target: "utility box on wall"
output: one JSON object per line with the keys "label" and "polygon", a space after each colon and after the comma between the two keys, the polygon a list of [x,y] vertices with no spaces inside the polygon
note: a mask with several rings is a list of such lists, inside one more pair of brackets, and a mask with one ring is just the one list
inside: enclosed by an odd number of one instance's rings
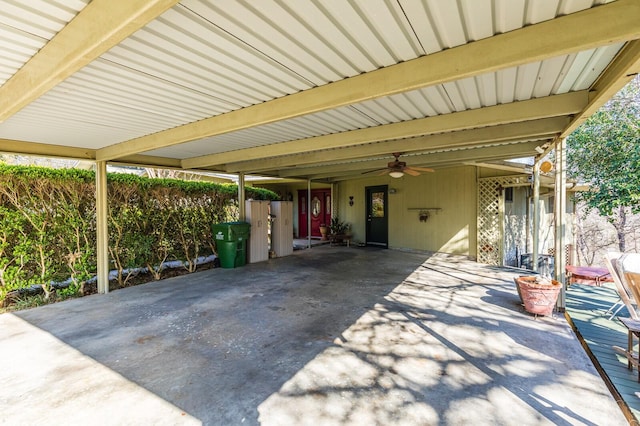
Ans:
{"label": "utility box on wall", "polygon": [[293,254],[293,202],[289,201],[271,201],[272,226],[271,233],[271,248],[277,257],[287,256]]}
{"label": "utility box on wall", "polygon": [[246,221],[251,224],[251,232],[248,243],[247,252],[247,259],[249,263],[253,263],[268,260],[269,256],[269,243],[268,238],[269,222],[269,201],[247,200],[245,205],[246,209]]}

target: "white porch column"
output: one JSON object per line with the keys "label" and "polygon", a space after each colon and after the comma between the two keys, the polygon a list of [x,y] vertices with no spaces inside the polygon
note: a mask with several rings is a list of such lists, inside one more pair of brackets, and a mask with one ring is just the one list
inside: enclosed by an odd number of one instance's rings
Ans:
{"label": "white porch column", "polygon": [[246,221],[245,191],[245,176],[243,172],[238,173],[238,193],[239,221]]}
{"label": "white porch column", "polygon": [[539,158],[535,159],[533,171],[533,210],[532,253],[532,265],[533,271],[538,271],[539,243],[540,213],[540,165]]}
{"label": "white porch column", "polygon": [[108,209],[106,161],[96,161],[96,201],[97,251],[96,255],[97,267],[97,285],[98,293],[105,294],[109,292],[109,261],[108,246],[109,242],[108,229]]}
{"label": "white porch column", "polygon": [[566,139],[562,138],[556,142],[556,165],[555,188],[555,204],[554,208],[555,214],[555,279],[562,284],[562,289],[558,298],[557,305],[559,309],[564,310],[565,306],[566,286],[565,280],[566,254],[565,245],[566,247],[566,222],[565,224],[566,215]]}
{"label": "white porch column", "polygon": [[[330,189],[331,193],[331,215],[333,219],[333,217],[337,217],[339,216],[338,205],[337,201],[338,193],[337,184],[335,183],[331,183]],[[344,216],[343,219],[344,221]]]}
{"label": "white porch column", "polygon": [[311,193],[311,181],[309,178],[307,181],[307,231],[308,237],[307,235],[308,243],[308,248],[311,248]]}

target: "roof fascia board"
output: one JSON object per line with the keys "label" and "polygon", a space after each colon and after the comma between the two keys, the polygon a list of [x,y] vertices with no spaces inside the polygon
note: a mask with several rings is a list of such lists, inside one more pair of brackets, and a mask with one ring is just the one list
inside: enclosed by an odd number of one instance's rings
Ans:
{"label": "roof fascia board", "polygon": [[640,27],[637,23],[637,18],[640,14],[640,3],[636,0],[620,0],[463,45],[287,96],[174,128],[111,145],[97,151],[98,160],[110,160],[125,156],[274,122],[417,89],[546,59],[556,56],[589,49],[608,44],[640,38]]}
{"label": "roof fascia board", "polygon": [[102,0],[93,0],[81,11],[0,88],[0,122],[4,121],[41,96],[71,75],[88,64],[176,4],[179,0],[130,0],[124,1]]}
{"label": "roof fascia board", "polygon": [[[23,141],[8,139],[0,139],[0,152],[11,154],[16,154],[45,157],[95,161],[95,150],[90,149],[66,146]],[[139,155],[134,155],[119,159],[115,164],[149,167],[172,168],[182,170],[180,160],[153,156]]]}
{"label": "roof fascia board", "polygon": [[29,142],[7,139],[0,139],[0,152],[28,155],[59,158],[87,160],[95,160],[95,150],[90,149],[48,144]]}
{"label": "roof fascia board", "polygon": [[[110,164],[114,164],[132,166],[137,166],[154,168],[175,169],[183,170],[180,166],[180,160],[155,156],[139,155],[133,155],[118,159],[117,161],[109,162]],[[210,173],[210,170],[206,171]]]}
{"label": "roof fascia board", "polygon": [[496,170],[512,172],[524,174],[532,175],[532,171],[530,166],[522,165],[521,167],[504,165],[505,164],[494,164],[485,162],[477,161],[466,162],[463,164],[472,166],[492,169]]}

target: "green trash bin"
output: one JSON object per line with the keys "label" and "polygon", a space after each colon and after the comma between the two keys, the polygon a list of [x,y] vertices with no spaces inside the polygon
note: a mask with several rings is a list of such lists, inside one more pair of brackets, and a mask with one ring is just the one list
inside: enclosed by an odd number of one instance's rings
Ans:
{"label": "green trash bin", "polygon": [[236,241],[237,245],[236,249],[235,264],[236,267],[245,265],[247,257],[247,242],[249,238],[250,234],[250,227],[251,225],[247,222],[231,222],[230,225]]}
{"label": "green trash bin", "polygon": [[233,268],[246,265],[246,242],[250,234],[250,224],[246,222],[226,222],[228,223],[212,224],[212,233],[215,240],[221,267],[226,268]]}
{"label": "green trash bin", "polygon": [[235,268],[235,260],[237,248],[237,243],[234,241],[225,241],[217,240],[216,244],[218,252],[218,256],[220,260],[220,266],[223,268]]}

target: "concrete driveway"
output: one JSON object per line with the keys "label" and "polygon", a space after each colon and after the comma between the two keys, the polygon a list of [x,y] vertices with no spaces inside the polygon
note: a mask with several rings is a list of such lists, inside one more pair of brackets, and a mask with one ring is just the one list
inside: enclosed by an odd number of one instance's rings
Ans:
{"label": "concrete driveway", "polygon": [[514,271],[487,267],[455,257],[377,249],[324,246],[296,252],[291,256],[235,269],[216,269],[12,314],[0,315],[0,424],[80,424],[335,425],[426,425],[497,424],[512,425],[627,424],[626,420],[562,316],[535,319],[521,308],[512,279]]}

